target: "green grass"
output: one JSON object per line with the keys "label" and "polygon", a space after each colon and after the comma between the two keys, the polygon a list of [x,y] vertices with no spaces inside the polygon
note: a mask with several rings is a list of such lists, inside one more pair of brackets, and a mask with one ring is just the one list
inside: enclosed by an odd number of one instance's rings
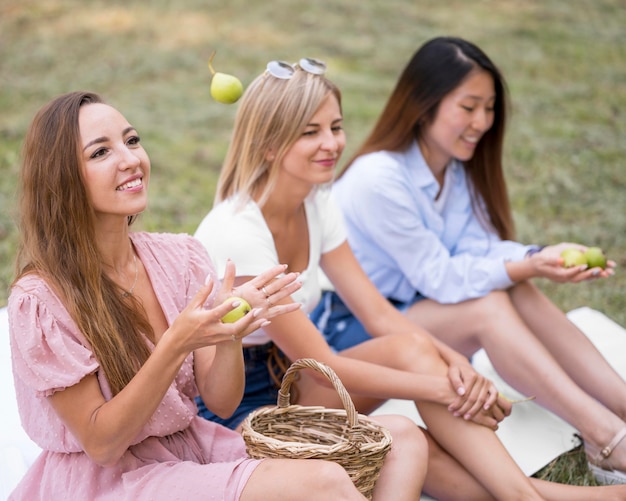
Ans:
{"label": "green grass", "polygon": [[[13,216],[20,143],[35,110],[57,94],[78,89],[98,91],[123,112],[139,130],[153,163],[150,207],[141,220],[141,227],[151,230],[192,232],[211,205],[217,173],[226,148],[236,107],[212,102],[209,93],[210,75],[206,63],[212,50],[218,50],[214,63],[216,70],[237,75],[246,86],[270,59],[295,60],[303,56],[319,57],[329,64],[329,76],[343,89],[345,122],[349,142],[346,158],[366,134],[409,56],[425,39],[442,34],[460,35],[478,43],[502,69],[508,81],[514,103],[506,145],[506,164],[514,212],[521,241],[545,243],[572,241],[602,246],[618,264],[617,274],[610,279],[581,285],[556,285],[538,280],[543,289],[564,311],[587,304],[626,326],[626,218],[625,203],[626,109],[626,6],[622,0],[384,0],[249,1],[185,0],[167,1],[0,0],[0,306],[6,304],[17,240]],[[571,465],[551,479],[584,482],[584,474]]]}

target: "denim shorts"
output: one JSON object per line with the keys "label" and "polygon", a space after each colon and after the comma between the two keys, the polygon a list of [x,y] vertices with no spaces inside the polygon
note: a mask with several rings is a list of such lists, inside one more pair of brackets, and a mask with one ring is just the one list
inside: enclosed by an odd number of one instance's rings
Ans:
{"label": "denim shorts", "polygon": [[263,345],[244,347],[243,351],[245,374],[245,387],[242,401],[231,417],[224,419],[219,417],[207,409],[200,397],[196,397],[196,403],[198,407],[198,414],[204,418],[234,429],[245,419],[248,414],[260,407],[270,405],[276,405],[279,388],[272,377],[268,365],[268,361],[273,345],[272,341]]}
{"label": "denim shorts", "polygon": [[[355,317],[337,294],[332,291],[327,291],[322,294],[320,302],[309,316],[324,336],[329,345],[336,351],[341,351],[371,339],[361,322]],[[400,302],[392,299],[388,299],[398,310],[404,311],[410,306],[425,297],[418,293],[408,302]]]}

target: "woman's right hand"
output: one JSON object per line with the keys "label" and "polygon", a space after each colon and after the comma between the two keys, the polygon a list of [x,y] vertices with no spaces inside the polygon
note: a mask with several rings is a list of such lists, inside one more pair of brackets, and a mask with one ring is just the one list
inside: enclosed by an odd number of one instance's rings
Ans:
{"label": "woman's right hand", "polygon": [[544,247],[541,251],[534,254],[530,259],[536,271],[536,275],[553,281],[559,283],[574,283],[601,278],[606,278],[614,274],[615,262],[608,260],[606,269],[597,268],[590,268],[586,265],[581,265],[568,268],[563,267],[563,259],[560,254],[565,250],[573,248],[584,252],[588,248],[583,245],[569,242],[564,242],[557,244]]}
{"label": "woman's right hand", "polygon": [[[181,349],[187,353],[203,347],[239,340],[269,323],[269,318],[296,310],[300,307],[299,303],[275,305],[269,303],[261,290],[264,285],[272,281],[272,299],[277,301],[297,290],[302,285],[296,281],[297,274],[290,274],[277,278],[285,269],[282,265],[275,266],[237,288],[233,288],[235,268],[230,262],[226,269],[225,276],[213,305],[207,307],[206,302],[215,285],[209,275],[206,284],[202,286],[187,306],[178,316],[167,331],[166,335],[176,335]],[[238,305],[236,300],[224,300],[232,297],[241,297],[249,302],[255,308],[234,323],[226,323],[221,320],[224,316]]]}
{"label": "woman's right hand", "polygon": [[448,406],[448,410],[456,416],[496,430],[500,422],[511,413],[511,404],[504,399],[500,395],[492,381],[486,378],[476,371],[469,363],[454,363],[449,366],[448,377],[453,387],[458,388],[460,383],[464,390],[462,395],[458,394],[454,401]]}
{"label": "woman's right hand", "polygon": [[203,285],[185,308],[181,312],[163,336],[175,337],[176,343],[184,353],[189,353],[197,349],[227,341],[232,343],[234,339],[239,339],[259,328],[266,322],[266,317],[260,316],[261,308],[255,308],[234,323],[224,323],[220,319],[233,309],[233,302],[228,301],[220,303],[215,306],[206,307],[205,303],[213,288],[214,285],[210,279],[207,284]]}

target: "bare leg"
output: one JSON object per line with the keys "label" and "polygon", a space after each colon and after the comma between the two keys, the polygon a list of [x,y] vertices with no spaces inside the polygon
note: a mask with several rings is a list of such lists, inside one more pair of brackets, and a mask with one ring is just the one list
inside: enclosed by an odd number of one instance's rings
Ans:
{"label": "bare leg", "polygon": [[[411,420],[401,415],[382,415],[371,417],[389,430],[392,436],[392,447],[386,456],[374,492],[374,499],[401,501],[414,501],[419,498],[425,479],[428,463],[428,446],[424,432]],[[298,399],[298,404],[305,405],[323,405],[333,408],[342,408],[342,404],[334,388],[323,387],[302,371],[301,378],[298,382],[299,393],[308,397]],[[367,404],[373,408],[378,406],[383,402],[379,400],[372,400]]]}
{"label": "bare leg", "polygon": [[[423,492],[440,501],[491,501],[495,499],[472,476],[431,437],[426,432],[428,439],[429,461],[427,477]],[[542,496],[548,501],[562,501],[623,500],[626,495],[626,486],[594,487],[582,487],[549,482],[532,478],[530,480]]]}
{"label": "bare leg", "polygon": [[[559,363],[561,360],[574,373],[586,366],[597,364],[600,374],[605,374],[618,395],[622,395],[626,386],[599,354],[593,355],[591,364],[587,359],[587,353],[597,353],[585,336],[566,319],[550,321],[554,311],[541,299],[543,295],[535,295],[533,285],[528,285],[512,293],[515,305],[506,292],[494,292],[483,298],[452,305],[442,305],[429,300],[418,302],[406,313],[413,321],[424,327],[449,345],[469,356],[479,348],[484,347],[497,372],[510,384],[524,394],[537,396],[538,402],[564,419],[579,430],[585,440],[596,446],[605,446],[624,425],[623,420],[579,387]],[[541,339],[533,333],[516,308],[517,302],[523,302],[524,295],[533,297],[531,305],[525,304],[523,311],[525,316],[533,317],[532,325],[542,324]],[[611,457],[615,467],[626,470],[626,446],[617,448]],[[559,332],[553,329],[559,327],[564,328],[568,323],[568,332]]]}
{"label": "bare leg", "polygon": [[521,318],[535,335],[546,347],[566,372],[582,389],[602,403],[614,413],[622,418],[626,418],[626,383],[622,378],[608,363],[587,337],[535,286],[528,282],[523,282],[512,288],[509,294],[513,303]]}
{"label": "bare leg", "polygon": [[385,458],[374,492],[374,499],[401,501],[414,501],[419,499],[425,479],[428,465],[428,444],[424,433],[408,418],[396,415],[372,417],[388,429],[392,433],[393,444],[391,449]]}
{"label": "bare leg", "polygon": [[[509,501],[518,500],[538,500],[542,498],[502,445],[492,429],[453,416],[444,405],[423,402],[418,402],[419,411],[431,434],[439,444],[465,468],[470,476],[475,479],[495,498]],[[396,336],[390,335],[363,343],[343,352],[342,355],[410,372],[447,376],[447,367],[430,342],[413,336],[402,335]],[[303,377],[298,383],[302,397],[298,402],[304,405],[321,404],[330,407],[340,405],[336,393],[331,389],[321,387],[303,373]],[[380,399],[374,399],[357,395],[351,395],[355,404],[362,412],[368,412],[381,403]]]}
{"label": "bare leg", "polygon": [[256,468],[250,477],[240,497],[241,501],[292,500],[316,500],[325,499],[355,501],[362,501],[366,499],[353,484],[347,473],[341,466],[334,462],[317,460],[273,459],[266,459]]}

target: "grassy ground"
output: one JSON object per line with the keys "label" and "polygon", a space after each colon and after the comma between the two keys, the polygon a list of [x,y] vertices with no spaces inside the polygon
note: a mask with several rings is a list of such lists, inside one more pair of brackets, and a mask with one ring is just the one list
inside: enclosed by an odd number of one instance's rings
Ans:
{"label": "grassy ground", "polygon": [[[20,142],[34,112],[53,96],[73,89],[97,90],[124,113],[139,130],[153,163],[150,210],[142,217],[141,226],[151,230],[192,232],[211,205],[216,177],[226,147],[236,107],[214,103],[209,95],[210,74],[205,64],[212,50],[218,50],[214,65],[218,71],[236,74],[247,85],[270,59],[294,60],[307,55],[327,60],[330,77],[343,88],[349,155],[371,126],[402,67],[419,44],[433,36],[451,33],[476,41],[499,64],[508,80],[513,102],[506,152],[508,178],[520,239],[527,242],[575,241],[602,246],[622,269],[626,264],[625,157],[626,49],[626,4],[621,0],[447,0],[362,0],[272,1],[162,0],[129,2],[125,0],[0,0],[0,307],[6,303],[17,239],[13,211]],[[620,268],[611,280],[575,286],[538,283],[565,310],[588,304],[626,326],[626,275]],[[550,467],[547,475],[569,483],[586,482],[579,453],[563,474]]]}

